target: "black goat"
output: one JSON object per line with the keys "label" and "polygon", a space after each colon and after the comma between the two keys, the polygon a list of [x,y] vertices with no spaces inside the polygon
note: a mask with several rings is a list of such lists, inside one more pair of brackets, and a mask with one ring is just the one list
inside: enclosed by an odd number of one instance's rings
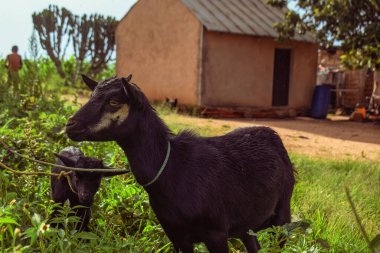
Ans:
{"label": "black goat", "polygon": [[173,99],[171,99],[167,97],[165,99],[165,104],[172,110],[176,109],[178,104],[178,100],[177,98]]}
{"label": "black goat", "polygon": [[[70,206],[72,207],[80,205],[85,207],[76,209],[76,216],[81,217],[81,222],[78,222],[76,229],[79,230],[84,230],[88,231],[88,225],[91,215],[91,207],[93,203],[94,197],[100,186],[101,178],[105,176],[110,176],[123,174],[119,172],[110,173],[90,172],[82,172],[74,171],[69,175],[72,186],[71,188],[65,177],[58,178],[55,176],[51,176],[51,184],[52,198],[54,202],[63,205],[66,200],[70,200]],[[73,147],[67,147],[57,154],[56,164],[80,168],[104,168],[102,160],[84,156],[80,149]],[[67,170],[56,167],[52,169],[52,173],[59,173]],[[53,217],[57,216],[57,210],[54,211]]]}
{"label": "black goat", "polygon": [[228,252],[227,238],[232,237],[241,238],[249,252],[257,252],[260,247],[256,238],[247,233],[250,229],[256,231],[272,226],[277,226],[290,222],[290,203],[294,182],[294,172],[286,150],[278,134],[268,127],[253,127],[238,129],[224,136],[204,138],[186,131],[174,136],[152,108],[147,99],[137,86],[129,83],[131,76],[127,78],[112,78],[99,83],[83,76],[84,81],[93,91],[91,98],[75,115],[70,118],[66,126],[68,137],[76,141],[116,141],[125,152],[137,181],[144,186],[149,196],[151,205],[157,217],[176,250],[184,252],[193,252],[193,243],[204,242],[211,253],[223,253]]}

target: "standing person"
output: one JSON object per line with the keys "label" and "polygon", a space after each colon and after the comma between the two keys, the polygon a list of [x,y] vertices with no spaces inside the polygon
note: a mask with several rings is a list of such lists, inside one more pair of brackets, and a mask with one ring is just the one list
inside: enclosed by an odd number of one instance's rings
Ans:
{"label": "standing person", "polygon": [[20,55],[18,53],[18,47],[13,45],[12,49],[12,53],[7,56],[5,64],[8,69],[8,83],[13,89],[13,94],[15,95],[19,94],[19,84],[20,80],[18,71],[22,68],[22,59]]}

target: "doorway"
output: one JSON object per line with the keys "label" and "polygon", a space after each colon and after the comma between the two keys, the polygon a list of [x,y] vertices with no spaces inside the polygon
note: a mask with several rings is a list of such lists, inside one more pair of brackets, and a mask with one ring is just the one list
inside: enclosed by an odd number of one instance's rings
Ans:
{"label": "doorway", "polygon": [[290,65],[291,49],[275,49],[274,70],[273,83],[272,106],[288,106],[289,91],[290,69]]}

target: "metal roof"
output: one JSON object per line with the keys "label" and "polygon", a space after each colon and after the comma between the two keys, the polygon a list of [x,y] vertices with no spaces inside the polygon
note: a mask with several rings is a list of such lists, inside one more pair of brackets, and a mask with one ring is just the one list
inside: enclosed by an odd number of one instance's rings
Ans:
{"label": "metal roof", "polygon": [[[220,32],[270,37],[276,37],[279,35],[273,27],[273,24],[277,22],[282,22],[284,18],[284,9],[273,7],[266,4],[266,0],[181,0],[184,5],[193,13],[208,30]],[[297,34],[291,39],[303,41],[315,42],[315,39],[309,34],[301,35]]]}

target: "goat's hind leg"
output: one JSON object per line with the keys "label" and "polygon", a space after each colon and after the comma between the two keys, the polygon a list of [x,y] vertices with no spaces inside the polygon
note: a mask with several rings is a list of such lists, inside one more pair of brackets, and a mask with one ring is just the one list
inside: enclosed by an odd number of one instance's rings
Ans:
{"label": "goat's hind leg", "polygon": [[210,253],[227,253],[229,252],[228,247],[228,242],[227,244],[228,236],[222,233],[212,233],[207,236],[204,241]]}
{"label": "goat's hind leg", "polygon": [[247,250],[248,253],[257,253],[259,251],[260,247],[260,245],[257,239],[257,237],[252,235],[252,236],[248,234],[241,236],[240,238],[245,246]]}
{"label": "goat's hind leg", "polygon": [[[271,224],[273,226],[282,226],[286,224],[291,222],[290,204],[290,200],[286,201],[283,200],[279,202],[276,208],[276,214],[273,218]],[[280,236],[280,239],[279,244],[281,248],[283,248],[286,242],[286,237],[284,234]]]}

